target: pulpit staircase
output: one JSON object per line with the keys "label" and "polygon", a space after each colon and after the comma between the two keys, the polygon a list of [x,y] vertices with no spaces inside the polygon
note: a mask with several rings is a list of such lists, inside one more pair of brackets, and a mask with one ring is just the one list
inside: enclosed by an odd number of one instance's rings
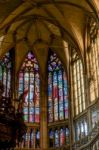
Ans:
{"label": "pulpit staircase", "polygon": [[92,130],[88,135],[89,136],[84,137],[81,141],[74,144],[72,149],[75,150],[99,150],[99,121]]}

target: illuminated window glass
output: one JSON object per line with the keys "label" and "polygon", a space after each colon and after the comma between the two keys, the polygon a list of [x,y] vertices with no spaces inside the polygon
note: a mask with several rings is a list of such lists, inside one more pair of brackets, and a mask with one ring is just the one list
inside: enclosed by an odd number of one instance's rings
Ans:
{"label": "illuminated window glass", "polygon": [[66,144],[69,144],[69,137],[70,133],[69,132],[69,128],[67,126],[65,130],[66,134]]}
{"label": "illuminated window glass", "polygon": [[11,59],[12,61],[11,56],[9,51],[6,55],[5,53],[5,55],[0,61],[0,80],[3,84],[4,88],[4,91],[3,96],[6,97],[10,97],[11,95],[10,96],[11,92],[10,94],[11,90],[11,73],[12,63]]}
{"label": "illuminated window glass", "polygon": [[32,148],[34,144],[34,134],[33,129],[31,129],[30,134],[30,148]]}
{"label": "illuminated window glass", "polygon": [[57,57],[55,53],[52,53],[50,56],[48,63],[48,118],[49,122],[55,122],[53,121],[63,120],[68,118],[68,94],[67,79],[64,69],[61,62],[60,61]]}
{"label": "illuminated window glass", "polygon": [[95,108],[91,109],[91,127],[94,128],[98,121],[98,113],[97,109],[98,111],[97,107],[93,107]]}
{"label": "illuminated window glass", "polygon": [[54,129],[50,129],[49,132],[49,146],[52,147],[61,147],[65,145],[65,146],[69,144],[69,139],[70,137],[69,128],[64,126],[63,127],[59,127],[55,129],[54,127]]}
{"label": "illuminated window glass", "polygon": [[[36,59],[32,53],[30,52],[29,52],[21,68],[19,75],[19,99],[23,101],[24,105],[23,107],[24,119],[25,122],[29,122],[34,123],[34,122],[39,123],[40,119],[39,111],[40,111],[39,107],[40,91],[40,85],[39,70],[38,63]],[[21,109],[23,108],[18,108]]]}
{"label": "illuminated window glass", "polygon": [[60,130],[60,146],[63,146],[65,143],[65,131],[62,127]]}
{"label": "illuminated window glass", "polygon": [[41,131],[37,130],[36,135],[36,148],[39,148],[40,146],[40,132]]}
{"label": "illuminated window glass", "polygon": [[58,147],[59,145],[59,132],[56,128],[55,133],[55,146]]}
{"label": "illuminated window glass", "polygon": [[49,132],[49,146],[51,147],[55,146],[53,145],[54,143],[54,131],[53,133],[52,128]]}
{"label": "illuminated window glass", "polygon": [[31,149],[35,148],[33,149],[38,148],[40,147],[40,133],[39,129],[36,129],[35,127],[35,129],[33,127],[29,128],[29,129],[23,136],[23,141],[22,141],[20,146],[18,147],[23,148],[33,148]]}
{"label": "illuminated window glass", "polygon": [[72,82],[73,88],[72,86],[73,90],[73,94],[72,98],[73,96],[74,108],[74,114],[77,115],[83,111],[84,109],[85,111],[85,96],[84,85],[84,81],[83,68],[81,59],[79,57],[75,51],[75,49],[72,54]]}
{"label": "illuminated window glass", "polygon": [[86,135],[87,137],[88,131],[87,118],[85,117],[81,118],[80,119],[76,121],[76,124],[75,133],[76,131],[75,136],[75,140],[78,141],[85,138]]}

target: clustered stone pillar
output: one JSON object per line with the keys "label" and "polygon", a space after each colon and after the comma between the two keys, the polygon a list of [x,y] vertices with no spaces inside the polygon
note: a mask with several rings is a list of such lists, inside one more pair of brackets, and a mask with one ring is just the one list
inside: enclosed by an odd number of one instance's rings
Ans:
{"label": "clustered stone pillar", "polygon": [[41,78],[41,98],[40,102],[41,110],[40,108],[41,112],[40,110],[40,117],[41,115],[40,120],[40,144],[41,150],[46,150],[48,147],[48,137],[47,132],[48,134],[47,129],[47,79],[43,78],[42,80]]}

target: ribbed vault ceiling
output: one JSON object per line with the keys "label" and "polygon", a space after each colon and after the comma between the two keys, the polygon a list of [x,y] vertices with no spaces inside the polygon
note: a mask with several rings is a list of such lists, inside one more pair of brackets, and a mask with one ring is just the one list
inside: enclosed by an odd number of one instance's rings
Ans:
{"label": "ribbed vault ceiling", "polygon": [[66,49],[63,48],[63,40],[65,40],[72,44],[79,49],[82,55],[83,55],[84,47],[84,42],[85,30],[87,18],[87,16],[92,16],[97,19],[99,7],[99,1],[97,0],[63,0],[22,0],[24,1],[16,0],[6,0],[4,1],[0,1],[0,32],[1,36],[4,35],[4,37],[1,43],[0,57],[1,56],[3,56],[10,48],[15,47],[16,53],[16,72],[18,72],[24,58],[29,50],[33,51],[39,63],[41,69],[41,73],[44,74],[46,69],[49,47],[54,51],[55,51],[60,58],[64,64],[68,65],[67,53]]}

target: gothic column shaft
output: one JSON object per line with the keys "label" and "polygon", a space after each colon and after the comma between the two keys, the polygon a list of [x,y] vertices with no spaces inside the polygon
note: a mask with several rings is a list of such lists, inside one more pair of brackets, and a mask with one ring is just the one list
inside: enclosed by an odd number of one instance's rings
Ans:
{"label": "gothic column shaft", "polygon": [[48,148],[48,143],[47,128],[47,82],[45,81],[48,81],[44,79],[42,80],[41,81],[41,101],[40,99],[41,103],[41,109],[40,116],[41,114],[40,125],[40,134],[41,132],[40,139],[40,146],[42,150],[44,150]]}

